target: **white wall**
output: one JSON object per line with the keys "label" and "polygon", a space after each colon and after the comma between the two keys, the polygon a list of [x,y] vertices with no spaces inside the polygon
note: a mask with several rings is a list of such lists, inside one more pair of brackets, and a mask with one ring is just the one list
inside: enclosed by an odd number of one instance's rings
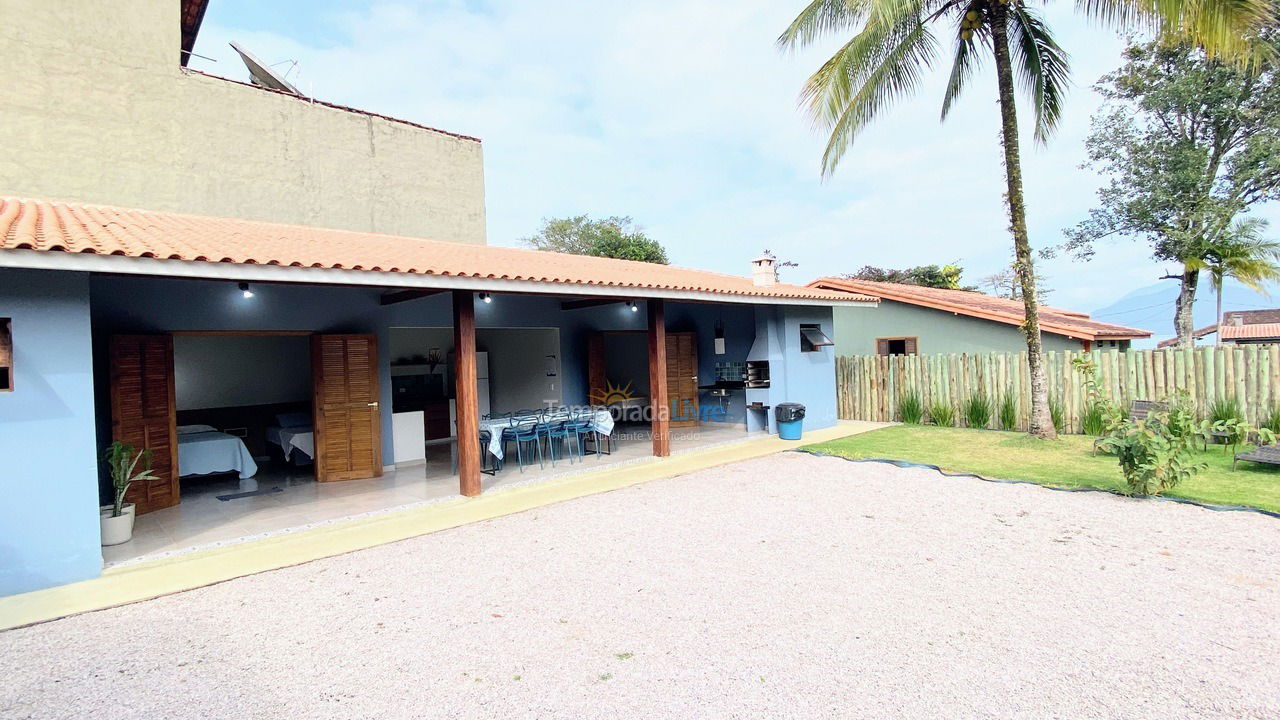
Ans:
{"label": "white wall", "polygon": [[311,397],[311,380],[309,338],[304,336],[180,336],[174,337],[175,384],[177,408],[183,410],[270,404],[308,401]]}
{"label": "white wall", "polygon": [[[519,409],[545,407],[548,403],[558,405],[562,403],[559,330],[543,328],[523,329],[509,328],[477,330],[477,346],[489,352],[491,413],[511,412]],[[547,356],[555,356],[555,378],[547,375]]]}

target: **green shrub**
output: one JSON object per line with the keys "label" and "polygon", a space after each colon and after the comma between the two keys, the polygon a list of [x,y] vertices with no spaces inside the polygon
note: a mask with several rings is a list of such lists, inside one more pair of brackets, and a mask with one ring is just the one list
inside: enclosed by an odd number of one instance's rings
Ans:
{"label": "green shrub", "polygon": [[1189,392],[1185,390],[1178,390],[1167,399],[1168,409],[1168,427],[1171,434],[1176,437],[1184,437],[1197,438],[1204,435],[1206,423],[1199,422],[1196,405]]}
{"label": "green shrub", "polygon": [[1132,495],[1157,495],[1192,477],[1205,468],[1206,463],[1192,463],[1193,435],[1178,436],[1171,432],[1169,412],[1159,412],[1148,415],[1146,419],[1137,421],[1125,420],[1100,443],[1099,447],[1113,453],[1117,456],[1126,484],[1127,492]]}
{"label": "green shrub", "polygon": [[1060,400],[1054,397],[1050,397],[1048,402],[1050,415],[1053,426],[1058,433],[1063,433],[1066,426],[1065,410]]}
{"label": "green shrub", "polygon": [[1231,418],[1210,423],[1206,421],[1207,427],[1203,429],[1202,433],[1205,437],[1216,436],[1224,439],[1224,452],[1235,452],[1235,447],[1244,442],[1255,442],[1259,445],[1267,445],[1275,443],[1276,435],[1269,429],[1255,427],[1242,418]]}
{"label": "green shrub", "polygon": [[1280,406],[1271,408],[1267,414],[1263,417],[1261,426],[1266,428],[1274,433],[1280,434]]}
{"label": "green shrub", "polygon": [[1083,434],[1094,436],[1101,436],[1106,432],[1107,424],[1107,408],[1105,402],[1091,401],[1086,403],[1085,407],[1081,414],[1081,421]]}
{"label": "green shrub", "polygon": [[899,396],[898,405],[899,420],[904,423],[909,424],[922,424],[924,417],[924,409],[923,402],[917,390],[909,390],[904,392]]}
{"label": "green shrub", "polygon": [[987,427],[993,414],[993,403],[988,396],[980,392],[974,392],[966,401],[963,409],[967,427],[982,429]]}
{"label": "green shrub", "polygon": [[929,418],[934,425],[942,427],[954,427],[954,411],[951,405],[944,401],[940,402],[936,401],[928,407],[928,414]]}
{"label": "green shrub", "polygon": [[1210,422],[1215,423],[1244,417],[1240,404],[1234,397],[1230,398],[1218,399],[1210,404],[1207,415]]}
{"label": "green shrub", "polygon": [[1083,375],[1087,398],[1081,416],[1082,432],[1088,435],[1100,436],[1108,433],[1117,428],[1127,415],[1127,411],[1105,395],[1102,388],[1099,372],[1092,358],[1082,357],[1073,360],[1072,364],[1075,370]]}
{"label": "green shrub", "polygon": [[998,417],[1001,428],[1008,431],[1012,431],[1018,429],[1018,409],[1016,399],[1010,394],[1006,394],[1001,399],[998,410]]}

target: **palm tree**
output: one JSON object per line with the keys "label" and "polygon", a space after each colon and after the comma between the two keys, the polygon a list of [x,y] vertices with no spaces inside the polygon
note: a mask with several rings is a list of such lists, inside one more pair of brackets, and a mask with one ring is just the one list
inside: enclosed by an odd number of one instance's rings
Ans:
{"label": "palm tree", "polygon": [[1221,345],[1221,329],[1223,321],[1223,286],[1226,278],[1232,278],[1258,292],[1266,293],[1266,284],[1280,280],[1280,242],[1263,239],[1261,234],[1267,226],[1266,221],[1255,218],[1245,218],[1234,223],[1226,237],[1211,245],[1201,257],[1191,262],[1190,266],[1196,270],[1202,269],[1208,272],[1211,284],[1216,294],[1216,320],[1219,330],[1216,334],[1216,343]]}
{"label": "palm tree", "polygon": [[[1056,435],[1050,416],[1038,318],[1036,280],[1026,221],[1015,98],[1015,71],[1035,115],[1034,137],[1046,142],[1058,122],[1068,75],[1067,57],[1036,10],[1024,0],[812,0],[777,40],[782,49],[797,49],[828,35],[856,31],[807,81],[801,96],[816,124],[831,132],[822,159],[823,176],[830,176],[856,135],[895,101],[917,90],[924,73],[939,59],[938,35],[953,37],[955,47],[942,107],[943,120],[988,49],[995,65],[1007,186],[1006,200],[1014,246],[1014,264],[1026,313],[1022,328],[1027,341],[1032,397],[1031,435],[1048,438]],[[1210,51],[1242,56],[1249,52],[1248,33],[1273,18],[1268,0],[1083,0],[1078,5],[1089,16],[1123,28],[1152,29],[1203,44]]]}

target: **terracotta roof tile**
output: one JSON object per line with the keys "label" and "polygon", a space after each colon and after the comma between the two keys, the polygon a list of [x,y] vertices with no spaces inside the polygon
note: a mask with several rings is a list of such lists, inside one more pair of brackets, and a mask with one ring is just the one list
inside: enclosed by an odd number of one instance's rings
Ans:
{"label": "terracotta roof tile", "polygon": [[1238,339],[1249,339],[1280,338],[1280,323],[1256,323],[1243,325],[1224,325],[1221,329],[1221,339],[1225,340]]}
{"label": "terracotta roof tile", "polygon": [[[1019,325],[1025,316],[1022,302],[968,291],[942,289],[901,284],[829,277],[810,282],[810,287],[847,291],[956,313],[1012,325]],[[1086,314],[1041,305],[1039,315],[1042,331],[1086,340],[1146,338],[1152,334],[1148,331],[1091,320]]]}
{"label": "terracotta roof tile", "polygon": [[[845,302],[852,301],[876,302],[875,298],[793,285],[755,286],[750,278],[649,263],[512,248],[472,245],[381,234],[83,204],[0,196],[0,250],[28,250],[211,262],[357,270],[503,280],[519,280],[570,286],[590,285],[632,289],[642,294],[645,289],[681,291],[714,295]],[[572,294],[570,287],[553,291]]]}

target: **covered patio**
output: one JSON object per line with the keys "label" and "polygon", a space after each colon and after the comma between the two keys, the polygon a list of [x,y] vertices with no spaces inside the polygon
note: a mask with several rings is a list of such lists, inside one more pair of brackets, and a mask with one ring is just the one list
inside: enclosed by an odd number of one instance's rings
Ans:
{"label": "covered patio", "polygon": [[[450,444],[438,444],[429,449],[427,462],[391,470],[378,477],[334,483],[317,483],[309,472],[292,472],[288,468],[260,470],[256,478],[258,487],[280,487],[282,492],[222,501],[217,496],[237,493],[241,485],[234,475],[218,475],[192,488],[185,486],[181,504],[138,516],[132,542],[103,548],[105,567],[122,567],[180,553],[194,552],[316,527],[341,521],[438,502],[459,496],[458,476],[452,465]],[[653,461],[651,431],[645,428],[623,429],[615,438],[613,454],[599,456],[588,453],[583,462],[533,465],[523,473],[513,466],[495,475],[483,474],[480,481],[484,492]],[[743,442],[764,433],[745,434],[740,427],[706,424],[698,428],[672,430],[670,437],[671,456]]]}
{"label": "covered patio", "polygon": [[[62,434],[92,434],[96,458],[114,440],[149,451],[156,479],[132,485],[126,500],[137,505],[136,537],[123,545],[92,549],[97,567],[248,538],[605,467],[653,459],[772,432],[771,409],[783,400],[806,404],[810,430],[836,423],[831,319],[834,306],[875,307],[872,299],[778,283],[771,255],[757,258],[742,278],[637,262],[127,209],[8,199],[4,207],[11,223],[0,258],[7,293],[42,310],[45,320],[12,319],[24,369],[58,361],[91,377],[91,397],[46,398],[75,407]],[[110,486],[98,461],[82,457],[77,509],[62,507],[54,524],[96,523],[96,514],[80,515],[108,499]],[[561,423],[587,415],[609,421],[592,423],[592,441],[558,436]],[[505,436],[530,417],[540,420],[532,445]],[[39,306],[52,287],[64,297],[55,308]]]}

